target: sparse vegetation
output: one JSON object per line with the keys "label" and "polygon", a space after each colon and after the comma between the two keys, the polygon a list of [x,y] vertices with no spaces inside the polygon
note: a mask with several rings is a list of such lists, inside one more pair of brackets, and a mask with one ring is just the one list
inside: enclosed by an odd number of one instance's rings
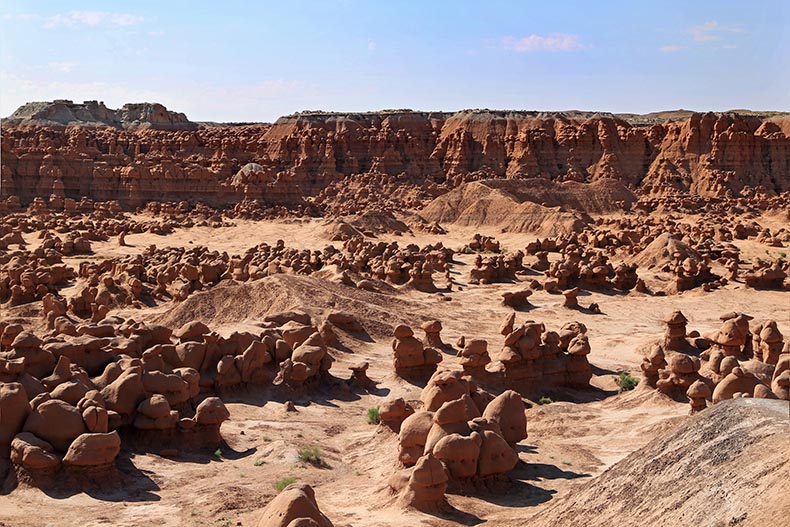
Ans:
{"label": "sparse vegetation", "polygon": [[620,372],[616,381],[618,385],[620,393],[633,390],[638,384],[639,380],[633,377],[628,373],[624,372]]}
{"label": "sparse vegetation", "polygon": [[308,463],[312,464],[316,466],[321,466],[323,463],[321,450],[317,447],[305,447],[298,450],[297,454],[298,458],[301,462]]}
{"label": "sparse vegetation", "polygon": [[266,462],[263,460],[257,460],[256,462],[255,460],[254,466],[259,467],[265,464]]}
{"label": "sparse vegetation", "polygon": [[551,398],[544,396],[538,400],[538,404],[540,405],[544,405],[553,403],[554,402]]}
{"label": "sparse vegetation", "polygon": [[221,458],[222,456],[222,452],[221,448],[217,448],[213,453],[214,457]]}
{"label": "sparse vegetation", "polygon": [[369,424],[376,424],[376,425],[380,423],[380,406],[375,406],[367,410],[367,420]]}
{"label": "sparse vegetation", "polygon": [[285,477],[280,479],[275,482],[274,487],[278,493],[282,492],[286,487],[296,482],[298,478],[292,477]]}

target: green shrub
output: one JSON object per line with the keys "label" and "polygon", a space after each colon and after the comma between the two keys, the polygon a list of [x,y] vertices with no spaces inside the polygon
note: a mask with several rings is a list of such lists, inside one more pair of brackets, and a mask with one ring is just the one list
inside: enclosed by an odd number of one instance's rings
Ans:
{"label": "green shrub", "polygon": [[278,493],[282,492],[286,487],[296,482],[298,478],[292,477],[285,477],[276,481],[274,485],[275,488]]}
{"label": "green shrub", "polygon": [[221,448],[217,448],[214,452],[213,455],[218,458],[221,458],[222,456],[222,452]]}
{"label": "green shrub", "polygon": [[538,400],[538,404],[540,405],[544,405],[553,403],[553,401],[551,398],[543,396]]}
{"label": "green shrub", "polygon": [[620,393],[633,390],[638,384],[639,380],[633,377],[629,374],[625,372],[620,372],[616,381],[619,387]]}
{"label": "green shrub", "polygon": [[368,409],[367,412],[367,420],[369,424],[380,424],[380,406],[376,406]]}
{"label": "green shrub", "polygon": [[318,466],[321,466],[323,463],[321,456],[321,450],[317,447],[306,447],[298,450],[297,454],[300,461]]}

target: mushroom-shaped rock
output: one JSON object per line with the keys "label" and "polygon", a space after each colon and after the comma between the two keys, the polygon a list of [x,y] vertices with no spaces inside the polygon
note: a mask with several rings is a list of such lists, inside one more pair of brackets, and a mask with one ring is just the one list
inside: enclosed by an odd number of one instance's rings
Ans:
{"label": "mushroom-shaped rock", "polygon": [[[470,395],[472,390],[472,386],[468,377],[464,376],[463,372],[455,370],[453,371],[441,371],[433,374],[421,394],[420,399],[423,403],[426,410],[431,411],[435,411],[446,402],[458,399],[466,395]],[[474,409],[471,414],[479,413],[479,409]]]}
{"label": "mushroom-shaped rock", "polygon": [[199,339],[204,335],[210,333],[210,329],[203,322],[197,321],[191,321],[183,325],[178,329],[174,331],[172,335],[183,342],[186,341]]}
{"label": "mushroom-shaped rock", "polygon": [[381,424],[389,428],[396,433],[400,432],[403,421],[414,413],[414,409],[401,397],[386,400],[379,406],[379,416]]}
{"label": "mushroom-shaped rock", "polygon": [[691,414],[705,409],[707,405],[706,399],[712,395],[712,391],[709,385],[701,380],[697,380],[689,387],[686,393],[690,401],[691,409]]}
{"label": "mushroom-shaped rock", "polygon": [[122,372],[113,382],[108,385],[101,391],[101,395],[105,402],[107,409],[115,412],[121,416],[125,422],[130,422],[139,404],[146,398],[146,394],[141,375],[142,369],[140,366],[132,366]]}
{"label": "mushroom-shaped rock", "polygon": [[59,456],[54,453],[52,445],[29,432],[23,432],[16,435],[11,444],[11,453],[10,458],[13,464],[23,467],[28,472],[47,471],[53,472],[58,469],[61,463]]}
{"label": "mushroom-shaped rock", "polygon": [[399,497],[399,501],[403,506],[412,507],[425,511],[431,511],[442,507],[445,503],[445,492],[447,488],[449,478],[442,462],[431,454],[426,454],[418,460],[413,470],[406,487]]}
{"label": "mushroom-shaped rock", "polygon": [[491,362],[490,356],[488,352],[488,344],[486,340],[482,339],[471,339],[466,341],[464,347],[458,354],[461,364],[465,371],[476,372],[484,368],[486,364]]}
{"label": "mushroom-shaped rock", "polygon": [[219,425],[230,417],[229,412],[221,399],[217,397],[208,397],[199,404],[196,410],[195,421],[200,425]]}
{"label": "mushroom-shaped rock", "polygon": [[166,397],[160,394],[155,394],[144,400],[138,405],[137,414],[134,420],[134,427],[141,430],[162,430],[174,428],[178,420],[177,414],[171,413],[171,407]]}
{"label": "mushroom-shaped rock", "polygon": [[121,445],[121,441],[117,431],[106,433],[86,433],[79,436],[73,441],[63,459],[64,466],[71,466],[90,467],[107,465],[113,463],[120,450]]}
{"label": "mushroom-shaped rock", "polygon": [[483,478],[504,473],[514,468],[518,461],[518,456],[502,437],[495,432],[491,431],[482,431],[483,442],[478,463],[478,476]]}
{"label": "mushroom-shaped rock", "polygon": [[528,298],[533,294],[533,291],[529,289],[525,289],[519,291],[502,293],[502,301],[505,306],[516,308],[526,307],[530,305]]}
{"label": "mushroom-shaped rock", "polygon": [[670,326],[685,326],[688,322],[688,320],[683,313],[679,310],[675,310],[669,315],[664,318],[665,323]]}
{"label": "mushroom-shaped rock", "polygon": [[394,337],[397,339],[413,336],[414,335],[413,330],[404,324],[400,324],[395,328],[394,333]]}
{"label": "mushroom-shaped rock", "polygon": [[82,434],[88,432],[79,409],[61,400],[51,399],[37,406],[26,420],[23,430],[31,433],[51,444],[58,452],[66,452],[73,440]]}
{"label": "mushroom-shaped rock", "polygon": [[483,417],[495,422],[499,425],[503,437],[509,445],[514,445],[520,441],[528,437],[527,430],[527,420],[525,412],[525,407],[521,397],[518,393],[512,390],[507,390],[495,398],[488,404],[483,413]]}
{"label": "mushroom-shaped rock", "polygon": [[314,491],[308,484],[292,484],[287,487],[274,498],[264,510],[257,524],[258,527],[293,527],[311,525],[318,527],[333,527],[332,522],[319,510]]}
{"label": "mushroom-shaped rock", "polygon": [[399,444],[399,459],[402,464],[406,466],[413,466],[423,454],[428,434],[433,424],[434,412],[421,411],[413,414],[406,418],[402,423],[398,438]]}
{"label": "mushroom-shaped rock", "polygon": [[7,458],[9,454],[11,443],[14,437],[23,427],[31,409],[28,403],[28,397],[24,388],[21,383],[0,383],[0,458]]}
{"label": "mushroom-shaped rock", "polygon": [[762,383],[752,374],[744,370],[740,367],[736,367],[713,389],[712,400],[714,404],[727,399],[731,399],[739,393],[746,394],[752,396],[757,385]]}
{"label": "mushroom-shaped rock", "polygon": [[561,291],[564,296],[564,307],[575,309],[579,307],[578,300],[578,296],[580,291],[578,287],[574,287],[567,290]]}
{"label": "mushroom-shaped rock", "polygon": [[470,432],[468,421],[480,416],[478,411],[469,395],[463,395],[461,398],[445,402],[435,413],[433,419],[433,423],[426,439],[425,449],[424,453],[432,452],[434,446],[441,438],[454,433],[458,433],[462,435],[466,435]]}
{"label": "mushroom-shaped rock", "polygon": [[452,434],[444,437],[436,443],[433,449],[433,455],[442,461],[448,469],[451,478],[456,479],[465,479],[472,478],[477,472],[478,461],[482,444],[482,437],[476,432],[472,432],[471,436],[465,437],[459,434]]}
{"label": "mushroom-shaped rock", "polygon": [[427,347],[443,348],[444,344],[441,339],[440,333],[442,329],[442,324],[440,320],[427,321],[421,325],[421,329],[425,332],[425,336],[423,340],[423,345]]}

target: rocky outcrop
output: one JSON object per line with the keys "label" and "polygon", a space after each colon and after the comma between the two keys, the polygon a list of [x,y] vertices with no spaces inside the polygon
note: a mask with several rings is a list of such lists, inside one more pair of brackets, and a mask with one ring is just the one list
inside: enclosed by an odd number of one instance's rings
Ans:
{"label": "rocky outcrop", "polygon": [[285,116],[272,125],[198,126],[157,104],[133,104],[114,111],[93,100],[80,104],[60,101],[25,105],[3,122],[2,155],[2,197],[18,194],[24,204],[39,196],[61,195],[68,198],[116,199],[126,206],[136,206],[148,200],[190,200],[225,206],[247,198],[297,206],[304,196],[317,196],[326,188],[354,175],[373,174],[420,186],[424,192],[439,185],[456,186],[466,181],[492,178],[549,180],[594,183],[614,179],[657,196],[681,192],[713,197],[739,193],[746,187],[759,187],[770,193],[790,190],[790,126],[786,117],[763,118],[729,113],[692,114],[688,119],[636,126],[613,115],[557,114],[526,112],[463,111],[454,114],[395,111],[364,114],[332,114],[308,113]]}
{"label": "rocky outcrop", "polygon": [[163,105],[156,103],[129,103],[117,110],[108,109],[102,101],[85,101],[81,104],[68,100],[56,100],[51,102],[29,102],[19,108],[5,120],[4,125],[16,126],[25,125],[58,125],[107,126],[126,129],[151,128],[162,130],[196,130],[199,125],[188,120],[185,114],[169,111]]}

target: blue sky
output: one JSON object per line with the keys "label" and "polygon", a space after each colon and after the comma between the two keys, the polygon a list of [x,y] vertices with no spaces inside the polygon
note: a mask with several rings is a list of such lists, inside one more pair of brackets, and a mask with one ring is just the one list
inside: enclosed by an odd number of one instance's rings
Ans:
{"label": "blue sky", "polygon": [[264,1],[8,1],[0,7],[0,112],[4,117],[26,101],[60,98],[102,100],[113,109],[126,102],[157,101],[196,120],[235,121],[268,121],[298,110],[366,111],[391,108],[451,111],[466,108],[549,110],[573,109],[643,113],[668,109],[721,110],[736,108],[790,111],[790,1],[523,1]]}

